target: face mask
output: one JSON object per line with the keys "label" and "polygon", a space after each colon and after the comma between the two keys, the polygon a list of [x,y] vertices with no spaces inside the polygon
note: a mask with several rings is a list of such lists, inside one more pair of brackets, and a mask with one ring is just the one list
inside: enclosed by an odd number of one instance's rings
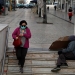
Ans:
{"label": "face mask", "polygon": [[27,27],[25,26],[21,26],[21,29],[25,29]]}

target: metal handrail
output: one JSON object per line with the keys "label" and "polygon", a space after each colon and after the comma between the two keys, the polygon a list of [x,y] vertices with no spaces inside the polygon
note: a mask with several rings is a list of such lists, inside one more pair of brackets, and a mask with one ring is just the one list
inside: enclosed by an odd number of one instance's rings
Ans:
{"label": "metal handrail", "polygon": [[1,68],[1,72],[0,75],[3,75],[4,71],[4,67],[5,61],[6,53],[8,42],[9,29],[9,26],[6,32],[6,38],[4,51],[2,62]]}

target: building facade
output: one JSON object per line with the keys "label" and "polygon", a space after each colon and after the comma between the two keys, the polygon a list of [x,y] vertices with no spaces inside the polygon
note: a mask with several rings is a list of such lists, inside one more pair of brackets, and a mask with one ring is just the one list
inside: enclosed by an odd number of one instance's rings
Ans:
{"label": "building facade", "polygon": [[[59,3],[57,5],[57,9],[62,10],[64,12],[68,12],[69,7],[72,7],[75,13],[75,0],[45,0],[48,2],[46,3],[51,2],[52,5],[55,1],[56,2]],[[43,0],[37,0],[38,10],[39,17],[43,17]]]}

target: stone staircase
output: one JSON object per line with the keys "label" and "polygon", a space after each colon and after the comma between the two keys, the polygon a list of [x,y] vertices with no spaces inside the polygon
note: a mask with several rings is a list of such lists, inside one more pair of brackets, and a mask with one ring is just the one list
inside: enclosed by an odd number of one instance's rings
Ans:
{"label": "stone staircase", "polygon": [[18,61],[16,59],[15,52],[13,55],[13,48],[9,48],[6,54],[7,57],[6,57],[4,70],[4,74],[3,75],[75,75],[75,61],[73,60],[67,60],[69,67],[67,68],[62,68],[59,72],[55,73],[51,72],[51,68],[52,70],[56,65],[55,66],[57,58],[58,57],[57,52],[58,51],[50,51],[46,49],[44,50],[37,48],[38,49],[32,48],[34,49],[29,49],[26,57],[26,61],[24,67],[24,72],[25,73],[21,74],[19,71]]}

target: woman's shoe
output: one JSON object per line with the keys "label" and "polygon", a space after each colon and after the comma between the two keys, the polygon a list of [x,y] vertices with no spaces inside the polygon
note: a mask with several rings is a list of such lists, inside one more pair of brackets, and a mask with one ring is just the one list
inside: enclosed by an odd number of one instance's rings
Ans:
{"label": "woman's shoe", "polygon": [[20,67],[20,72],[23,73],[23,69],[24,68]]}

